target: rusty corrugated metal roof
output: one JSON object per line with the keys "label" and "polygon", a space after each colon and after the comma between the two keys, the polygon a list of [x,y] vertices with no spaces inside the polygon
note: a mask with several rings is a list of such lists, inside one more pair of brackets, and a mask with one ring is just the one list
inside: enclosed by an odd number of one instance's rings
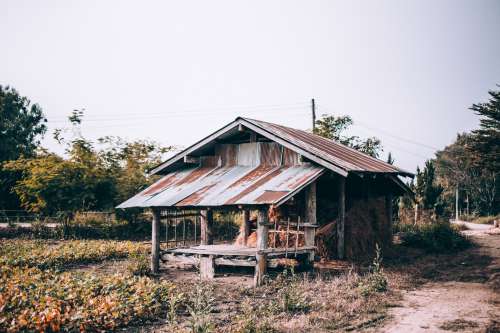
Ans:
{"label": "rusty corrugated metal roof", "polygon": [[232,122],[174,156],[151,170],[151,174],[156,174],[164,172],[172,165],[179,162],[184,156],[192,153],[222,136],[226,135],[240,126],[248,128],[273,141],[278,143],[320,165],[346,177],[349,172],[389,173],[390,174],[414,177],[413,173],[404,170],[339,143],[305,131],[263,121],[239,117]]}
{"label": "rusty corrugated metal roof", "polygon": [[347,171],[369,172],[382,173],[397,173],[411,175],[412,174],[387,163],[332,140],[301,130],[263,121],[246,118],[240,118],[246,121],[302,149]]}
{"label": "rusty corrugated metal roof", "polygon": [[310,183],[324,172],[324,168],[307,163],[300,165],[289,165],[277,166],[260,164],[256,166],[244,166],[240,165],[211,167],[205,166],[183,169],[168,174],[148,188],[121,204],[116,208],[145,207],[187,207],[194,206],[207,207],[229,205],[281,204]]}

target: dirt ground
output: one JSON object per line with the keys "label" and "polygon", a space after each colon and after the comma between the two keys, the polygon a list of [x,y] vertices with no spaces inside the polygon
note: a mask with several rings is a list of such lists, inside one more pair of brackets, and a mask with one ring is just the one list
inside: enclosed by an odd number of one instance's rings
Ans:
{"label": "dirt ground", "polygon": [[484,267],[477,267],[465,261],[462,263],[463,269],[458,270],[457,274],[449,274],[444,281],[430,282],[425,283],[416,289],[402,292],[402,301],[399,307],[392,308],[389,312],[390,320],[386,320],[386,325],[379,328],[379,332],[445,332],[449,331],[464,332],[500,332],[500,229],[490,229],[490,226],[465,223],[470,230],[464,231],[480,246],[468,251],[479,259],[490,258],[490,262]]}
{"label": "dirt ground", "polygon": [[[349,282],[345,267],[334,265],[318,267],[301,284],[301,290],[313,303],[312,311],[301,314],[280,314],[271,318],[281,332],[343,332],[347,331],[388,332],[500,332],[500,228],[492,229],[488,226],[467,223],[469,230],[464,231],[478,245],[470,249],[454,254],[428,255],[419,250],[396,246],[396,252],[384,259],[384,270],[389,282],[388,291],[384,293],[377,293],[367,298],[360,297],[357,290],[346,286]],[[276,291],[270,286],[256,289],[252,287],[253,271],[225,271],[217,270],[216,279],[208,283],[214,288],[215,303],[211,319],[218,324],[215,332],[232,332],[233,328],[225,324],[245,313],[244,303],[250,300],[254,307],[266,300],[276,297]],[[171,265],[162,269],[161,279],[173,281],[180,292],[189,293],[200,282],[198,269]],[[86,271],[91,270],[98,274],[125,271],[127,260],[118,260],[79,268]],[[158,321],[126,330],[137,332],[171,332],[172,328],[163,318]],[[180,314],[180,321],[188,320],[187,314]]]}

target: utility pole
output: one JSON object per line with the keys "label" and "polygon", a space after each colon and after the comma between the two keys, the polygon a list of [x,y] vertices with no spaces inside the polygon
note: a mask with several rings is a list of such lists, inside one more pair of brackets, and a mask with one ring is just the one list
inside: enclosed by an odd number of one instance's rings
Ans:
{"label": "utility pole", "polygon": [[311,100],[312,116],[312,130],[314,134],[315,128],[316,117],[315,108],[315,100],[313,97]]}
{"label": "utility pole", "polygon": [[458,208],[459,200],[459,191],[458,186],[457,184],[456,191],[456,204],[455,221],[458,221],[459,219],[459,212]]}

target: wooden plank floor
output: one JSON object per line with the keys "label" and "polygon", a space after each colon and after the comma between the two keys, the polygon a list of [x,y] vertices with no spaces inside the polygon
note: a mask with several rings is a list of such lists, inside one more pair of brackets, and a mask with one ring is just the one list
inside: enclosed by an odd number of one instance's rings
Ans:
{"label": "wooden plank floor", "polygon": [[[254,257],[259,251],[254,247],[248,247],[239,245],[227,244],[219,244],[215,245],[202,245],[183,248],[176,248],[161,251],[164,253],[181,254],[204,255],[227,256],[239,256]],[[288,252],[289,256],[296,254],[294,253],[300,254],[307,253],[316,248],[313,246],[306,247],[299,247],[295,252],[295,248],[288,248],[288,250],[284,248],[269,248],[265,250],[261,250],[260,253],[266,253],[270,256],[281,256]]]}

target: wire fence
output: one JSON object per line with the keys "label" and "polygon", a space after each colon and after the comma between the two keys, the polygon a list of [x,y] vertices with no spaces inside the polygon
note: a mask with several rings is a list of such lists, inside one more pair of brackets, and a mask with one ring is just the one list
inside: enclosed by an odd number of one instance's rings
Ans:
{"label": "wire fence", "polygon": [[111,223],[117,220],[114,212],[104,212],[94,211],[78,212],[76,213],[68,211],[60,211],[49,215],[29,212],[24,210],[0,210],[0,223],[10,223],[8,224],[41,222],[61,224],[65,222],[68,218],[86,220],[94,218],[95,219],[107,223]]}

